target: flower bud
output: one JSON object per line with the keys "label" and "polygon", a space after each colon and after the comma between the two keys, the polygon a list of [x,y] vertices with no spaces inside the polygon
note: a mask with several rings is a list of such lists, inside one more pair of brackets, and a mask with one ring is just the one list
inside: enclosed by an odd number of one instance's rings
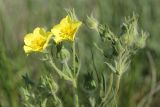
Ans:
{"label": "flower bud", "polygon": [[87,20],[88,26],[90,29],[94,29],[94,30],[98,31],[98,26],[99,24],[97,20],[92,16],[91,17],[87,17]]}
{"label": "flower bud", "polygon": [[146,40],[148,37],[148,35],[144,32],[143,31],[140,38],[139,36],[139,40],[138,38],[136,45],[138,48],[144,48],[146,44]]}

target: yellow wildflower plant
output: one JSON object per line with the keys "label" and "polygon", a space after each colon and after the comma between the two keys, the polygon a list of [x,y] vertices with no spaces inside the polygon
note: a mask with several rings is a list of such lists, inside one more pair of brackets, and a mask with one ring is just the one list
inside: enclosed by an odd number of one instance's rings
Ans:
{"label": "yellow wildflower plant", "polygon": [[65,40],[67,40],[74,41],[75,35],[78,29],[82,23],[81,21],[76,20],[71,17],[71,16],[68,15],[60,21],[60,24],[55,25],[51,30],[52,34],[53,32],[54,39],[57,44]]}
{"label": "yellow wildflower plant", "polygon": [[30,54],[28,53],[35,52],[42,52],[48,45],[48,43],[52,35],[51,32],[46,32],[46,30],[42,28],[37,27],[37,28],[34,29],[33,33],[26,34],[24,38],[24,42],[25,44],[23,48],[24,48],[25,53]]}

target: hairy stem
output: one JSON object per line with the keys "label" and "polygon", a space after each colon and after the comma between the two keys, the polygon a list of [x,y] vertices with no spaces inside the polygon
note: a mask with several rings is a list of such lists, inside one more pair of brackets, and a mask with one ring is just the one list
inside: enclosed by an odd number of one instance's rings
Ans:
{"label": "hairy stem", "polygon": [[53,61],[52,56],[50,55],[48,55],[49,59],[49,61],[52,67],[55,69],[59,76],[61,76],[65,78],[66,79],[71,81],[71,78],[70,78],[62,72],[61,71],[55,64]]}
{"label": "hairy stem", "polygon": [[74,75],[76,75],[76,68],[75,65],[76,67],[75,62],[75,57],[76,53],[75,48],[75,42],[73,42],[73,47],[72,45],[73,53],[73,67]]}
{"label": "hairy stem", "polygon": [[77,80],[73,80],[74,95],[75,105],[75,107],[79,107],[79,100],[78,95],[77,84]]}
{"label": "hairy stem", "polygon": [[141,107],[146,106],[146,107],[150,106],[150,105],[152,101],[153,94],[156,92],[154,92],[156,88],[157,83],[156,85],[156,81],[157,79],[156,76],[156,69],[154,61],[152,56],[150,52],[147,52],[148,59],[150,64],[150,70],[152,78],[151,79],[151,88],[149,93],[141,100],[137,106],[137,107]]}
{"label": "hairy stem", "polygon": [[[102,101],[103,106],[101,107],[105,107],[106,103],[107,105],[107,100],[109,95],[111,92],[113,81],[113,73],[111,73],[110,76],[108,89],[104,98]],[[104,103],[104,104],[103,105],[103,103]]]}
{"label": "hairy stem", "polygon": [[150,70],[152,75],[151,84],[150,97],[149,95],[148,101],[146,105],[149,107],[152,101],[152,96],[153,98],[152,94],[156,86],[156,80],[157,82],[156,73],[156,69],[153,58],[150,52],[147,52],[148,59],[150,64]]}
{"label": "hairy stem", "polygon": [[116,80],[115,93],[115,98],[117,96],[119,88],[121,76],[119,74],[116,79]]}
{"label": "hairy stem", "polygon": [[76,68],[75,55],[76,57],[75,43],[74,41],[73,43],[73,47],[72,45],[73,53],[73,80],[72,80],[74,91],[74,97],[75,103],[75,107],[79,107],[79,100],[78,96],[77,83],[77,79]]}

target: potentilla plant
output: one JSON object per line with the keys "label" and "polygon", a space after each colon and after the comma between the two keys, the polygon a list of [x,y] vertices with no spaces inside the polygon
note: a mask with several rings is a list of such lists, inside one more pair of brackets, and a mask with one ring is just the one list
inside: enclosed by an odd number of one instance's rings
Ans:
{"label": "potentilla plant", "polygon": [[[138,26],[138,22],[137,18],[134,14],[132,18],[126,18],[121,28],[121,34],[117,35],[110,31],[110,29],[105,25],[101,24],[92,16],[87,18],[87,23],[88,27],[97,31],[101,39],[101,41],[104,46],[108,45],[107,42],[111,43],[110,45],[114,51],[112,55],[108,58],[105,54],[105,49],[97,45],[99,44],[94,43],[94,47],[101,53],[104,58],[104,65],[107,65],[105,72],[99,72],[99,76],[96,72],[84,78],[87,78],[85,82],[87,83],[84,88],[88,87],[86,91],[94,91],[89,97],[87,96],[90,107],[106,107],[113,106],[116,102],[116,98],[119,89],[120,81],[124,73],[128,70],[131,60],[130,61],[131,56],[135,54],[139,49],[144,47],[146,40],[148,36],[145,32],[139,31]],[[80,72],[81,67],[81,62],[77,53],[76,49],[76,43],[78,42],[76,38],[76,34],[82,23],[76,16],[74,10],[69,10],[67,15],[61,20],[59,24],[53,26],[53,28],[49,31],[47,31],[43,28],[38,27],[34,29],[33,33],[26,34],[24,38],[24,52],[28,55],[35,53],[41,53],[43,61],[47,62],[50,66],[54,68],[54,72],[58,74],[59,78],[63,78],[64,82],[68,82],[72,84],[73,93],[69,96],[73,96],[72,104],[76,107],[89,107],[82,103],[80,95],[78,87],[79,84],[78,79]],[[25,107],[47,107],[51,105],[55,107],[67,107],[63,102],[60,96],[57,94],[61,85],[57,83],[54,79],[53,75],[47,74],[42,76],[38,84],[34,84],[30,85],[25,88],[22,88],[23,99]],[[68,42],[71,49],[66,48],[65,44],[62,42]],[[53,50],[52,46],[56,46],[56,50]],[[53,55],[52,51],[56,51],[56,55]],[[24,79],[28,79],[27,75]],[[109,75],[109,79],[107,76],[105,75]],[[93,62],[94,60],[89,61]],[[60,68],[59,63],[61,66]]]}

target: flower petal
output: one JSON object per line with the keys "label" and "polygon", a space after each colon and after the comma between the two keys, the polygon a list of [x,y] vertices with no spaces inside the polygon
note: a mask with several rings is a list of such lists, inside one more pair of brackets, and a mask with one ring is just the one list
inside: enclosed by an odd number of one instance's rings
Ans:
{"label": "flower petal", "polygon": [[43,47],[43,51],[46,47],[47,48],[48,45],[50,40],[51,40],[52,34],[51,32],[47,32],[47,39]]}
{"label": "flower petal", "polygon": [[67,15],[67,16],[60,21],[60,24],[68,24],[71,20],[70,16]]}
{"label": "flower petal", "polygon": [[58,25],[54,26],[51,31],[52,32],[54,36],[60,36],[62,27],[59,23]]}
{"label": "flower petal", "polygon": [[72,19],[68,14],[67,16],[60,21],[60,24],[58,24],[52,28],[51,32],[52,32],[55,37],[54,39],[56,43],[63,42],[61,41],[67,40],[74,41],[75,35],[78,29],[82,23],[80,21]]}
{"label": "flower petal", "polygon": [[25,45],[24,44],[24,48],[23,46],[25,53],[27,53],[27,54],[33,51],[33,49],[32,48]]}
{"label": "flower petal", "polygon": [[32,43],[31,42],[33,37],[32,33],[28,33],[30,34],[26,34],[24,38],[24,43],[27,45],[31,45]]}
{"label": "flower petal", "polygon": [[42,29],[38,27],[34,29],[33,34],[38,35],[40,34],[40,29]]}

